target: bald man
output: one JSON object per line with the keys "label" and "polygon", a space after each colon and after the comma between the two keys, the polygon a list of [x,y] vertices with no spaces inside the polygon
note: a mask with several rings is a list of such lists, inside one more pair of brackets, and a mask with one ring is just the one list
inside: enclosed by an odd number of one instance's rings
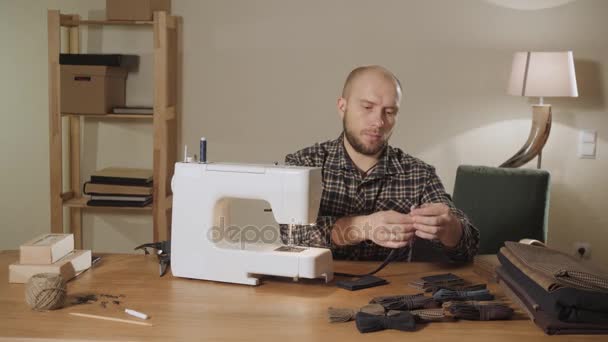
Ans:
{"label": "bald man", "polygon": [[321,167],[323,171],[323,190],[317,224],[312,226],[296,226],[292,232],[292,241],[288,241],[287,226],[281,226],[281,235],[284,242],[298,245],[330,248],[335,259],[363,260],[382,260],[394,249],[398,260],[423,260],[468,261],[478,252],[479,232],[461,211],[456,208],[444,188],[433,167],[387,144],[397,121],[402,94],[401,83],[391,72],[381,66],[365,66],[354,69],[348,76],[336,105],[343,124],[343,132],[337,139],[317,144],[286,156],[285,163],[291,165]]}

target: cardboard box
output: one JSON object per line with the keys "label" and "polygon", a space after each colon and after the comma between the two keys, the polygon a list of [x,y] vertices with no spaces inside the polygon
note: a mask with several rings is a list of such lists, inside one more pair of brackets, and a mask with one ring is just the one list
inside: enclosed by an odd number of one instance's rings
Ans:
{"label": "cardboard box", "polygon": [[73,234],[44,234],[21,245],[20,248],[20,264],[51,264],[59,260],[74,250],[74,238]]}
{"label": "cardboard box", "polygon": [[117,67],[82,65],[61,65],[61,112],[75,114],[102,114],[111,113],[114,107],[124,107],[126,99],[126,83],[127,71],[125,68]]}
{"label": "cardboard box", "polygon": [[165,11],[170,14],[171,10],[171,0],[106,0],[106,16],[108,20],[117,20],[148,21],[153,20],[153,11]]}
{"label": "cardboard box", "polygon": [[48,273],[61,274],[66,282],[85,270],[91,267],[92,258],[92,254],[90,250],[74,250],[63,258],[52,264],[41,264],[37,265],[33,264],[26,264],[14,263],[9,266],[9,283],[26,283],[29,279],[32,276],[39,273]]}

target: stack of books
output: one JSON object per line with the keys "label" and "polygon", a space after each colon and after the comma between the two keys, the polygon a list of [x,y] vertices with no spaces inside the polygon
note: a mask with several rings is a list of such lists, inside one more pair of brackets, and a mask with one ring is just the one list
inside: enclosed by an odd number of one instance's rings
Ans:
{"label": "stack of books", "polygon": [[90,181],[84,184],[83,193],[92,197],[86,204],[90,206],[106,206],[129,207],[143,207],[152,203],[152,192],[153,194],[152,181],[153,177],[152,170],[147,169],[125,168],[110,167],[95,172],[91,176]]}
{"label": "stack of books", "polygon": [[92,255],[90,250],[74,250],[74,239],[73,234],[45,234],[27,242],[20,246],[20,261],[9,265],[9,283],[26,283],[31,276],[40,273],[48,273],[61,274],[66,282],[91,267],[92,261]]}

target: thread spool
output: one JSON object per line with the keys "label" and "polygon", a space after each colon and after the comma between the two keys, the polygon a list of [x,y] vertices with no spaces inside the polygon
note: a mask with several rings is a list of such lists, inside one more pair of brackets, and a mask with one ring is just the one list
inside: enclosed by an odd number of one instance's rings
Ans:
{"label": "thread spool", "polygon": [[40,311],[45,310],[52,310],[61,308],[64,304],[67,296],[67,285],[63,278],[60,274],[46,273],[32,275],[28,281],[25,288],[25,298],[27,303],[32,309]]}
{"label": "thread spool", "polygon": [[201,137],[200,140],[200,162],[202,163],[206,163],[207,161],[207,142],[205,137]]}

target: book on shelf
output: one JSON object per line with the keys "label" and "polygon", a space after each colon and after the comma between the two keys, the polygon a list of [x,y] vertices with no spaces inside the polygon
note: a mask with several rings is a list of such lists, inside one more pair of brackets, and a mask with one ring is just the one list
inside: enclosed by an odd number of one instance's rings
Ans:
{"label": "book on shelf", "polygon": [[98,200],[115,201],[136,202],[144,202],[152,199],[152,195],[146,196],[140,196],[120,195],[92,195],[90,200]]}
{"label": "book on shelf", "polygon": [[151,183],[145,186],[133,186],[123,185],[105,184],[97,183],[85,182],[83,189],[83,193],[86,195],[122,195],[145,196],[152,195],[152,190]]}
{"label": "book on shelf", "polygon": [[129,168],[109,167],[94,172],[90,178],[90,183],[98,184],[115,185],[138,186],[151,186],[153,178],[153,171],[149,169]]}
{"label": "book on shelf", "polygon": [[128,69],[135,69],[139,64],[139,55],[111,54],[77,54],[61,53],[59,59],[60,65],[93,65],[115,67],[120,67]]}
{"label": "book on shelf", "polygon": [[128,107],[114,107],[112,111],[114,115],[115,114],[133,114],[148,115],[152,115],[153,113],[153,109],[152,107],[142,106],[132,106]]}
{"label": "book on shelf", "polygon": [[87,203],[88,206],[97,206],[120,207],[144,207],[152,203],[152,196],[139,197],[135,200],[131,199],[126,199],[131,196],[93,196]]}

